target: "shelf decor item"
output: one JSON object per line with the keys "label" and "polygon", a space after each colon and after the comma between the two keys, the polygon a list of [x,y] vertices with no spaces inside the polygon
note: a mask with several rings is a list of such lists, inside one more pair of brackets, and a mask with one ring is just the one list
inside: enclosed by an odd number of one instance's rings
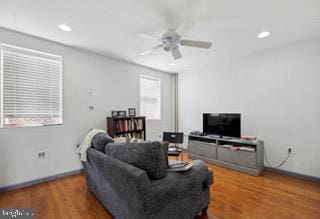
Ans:
{"label": "shelf decor item", "polygon": [[128,114],[130,117],[134,116],[132,117],[136,116],[136,109],[134,108],[129,108],[128,110]]}
{"label": "shelf decor item", "polygon": [[119,137],[127,137],[136,138],[144,140],[146,139],[146,128],[145,117],[138,116],[134,117],[124,116],[125,117],[121,117],[117,116],[119,117],[107,117],[107,132],[112,138]]}
{"label": "shelf decor item", "polygon": [[118,111],[111,111],[111,116],[114,117],[118,117]]}
{"label": "shelf decor item", "polygon": [[118,111],[118,117],[126,117],[126,111]]}

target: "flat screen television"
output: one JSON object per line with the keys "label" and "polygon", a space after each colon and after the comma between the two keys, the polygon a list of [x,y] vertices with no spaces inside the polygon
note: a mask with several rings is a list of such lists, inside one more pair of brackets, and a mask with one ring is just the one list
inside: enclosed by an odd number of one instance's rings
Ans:
{"label": "flat screen television", "polygon": [[231,137],[240,138],[241,136],[241,114],[239,113],[203,113],[203,133],[209,135],[216,135],[222,137]]}

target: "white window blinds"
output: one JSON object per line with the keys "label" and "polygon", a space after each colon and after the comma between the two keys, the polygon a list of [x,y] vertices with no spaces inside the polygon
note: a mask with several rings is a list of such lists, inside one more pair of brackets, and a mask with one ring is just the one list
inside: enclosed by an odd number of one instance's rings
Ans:
{"label": "white window blinds", "polygon": [[142,116],[146,116],[147,119],[154,120],[160,120],[161,111],[160,98],[160,79],[154,78],[148,76],[142,75],[140,75],[140,113]]}
{"label": "white window blinds", "polygon": [[5,44],[1,44],[1,77],[0,82],[1,88],[0,92],[1,98],[0,108],[1,112],[1,127],[13,127],[36,126],[58,124],[62,124],[62,57],[37,51],[26,49]]}

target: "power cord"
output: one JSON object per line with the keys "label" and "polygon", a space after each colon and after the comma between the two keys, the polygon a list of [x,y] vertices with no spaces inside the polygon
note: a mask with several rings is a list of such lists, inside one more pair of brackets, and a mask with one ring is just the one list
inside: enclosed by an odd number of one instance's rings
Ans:
{"label": "power cord", "polygon": [[289,148],[287,156],[283,162],[282,162],[278,165],[274,167],[275,166],[271,165],[268,159],[266,152],[264,150],[264,156],[267,164],[271,167],[275,169],[278,169],[279,168],[286,163],[290,156],[292,151],[291,152],[291,148]]}

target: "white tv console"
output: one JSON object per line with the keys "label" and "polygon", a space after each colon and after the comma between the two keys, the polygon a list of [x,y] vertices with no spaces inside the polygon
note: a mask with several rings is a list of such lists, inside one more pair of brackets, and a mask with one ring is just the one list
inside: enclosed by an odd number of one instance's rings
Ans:
{"label": "white tv console", "polygon": [[[199,159],[225,167],[246,173],[252,175],[258,176],[263,169],[264,159],[264,150],[263,141],[248,141],[235,138],[229,139],[210,136],[189,135],[188,140],[188,153],[190,158],[195,159]],[[233,145],[237,147],[244,147],[249,149],[247,150],[232,150],[229,148],[227,148],[223,145]]]}

